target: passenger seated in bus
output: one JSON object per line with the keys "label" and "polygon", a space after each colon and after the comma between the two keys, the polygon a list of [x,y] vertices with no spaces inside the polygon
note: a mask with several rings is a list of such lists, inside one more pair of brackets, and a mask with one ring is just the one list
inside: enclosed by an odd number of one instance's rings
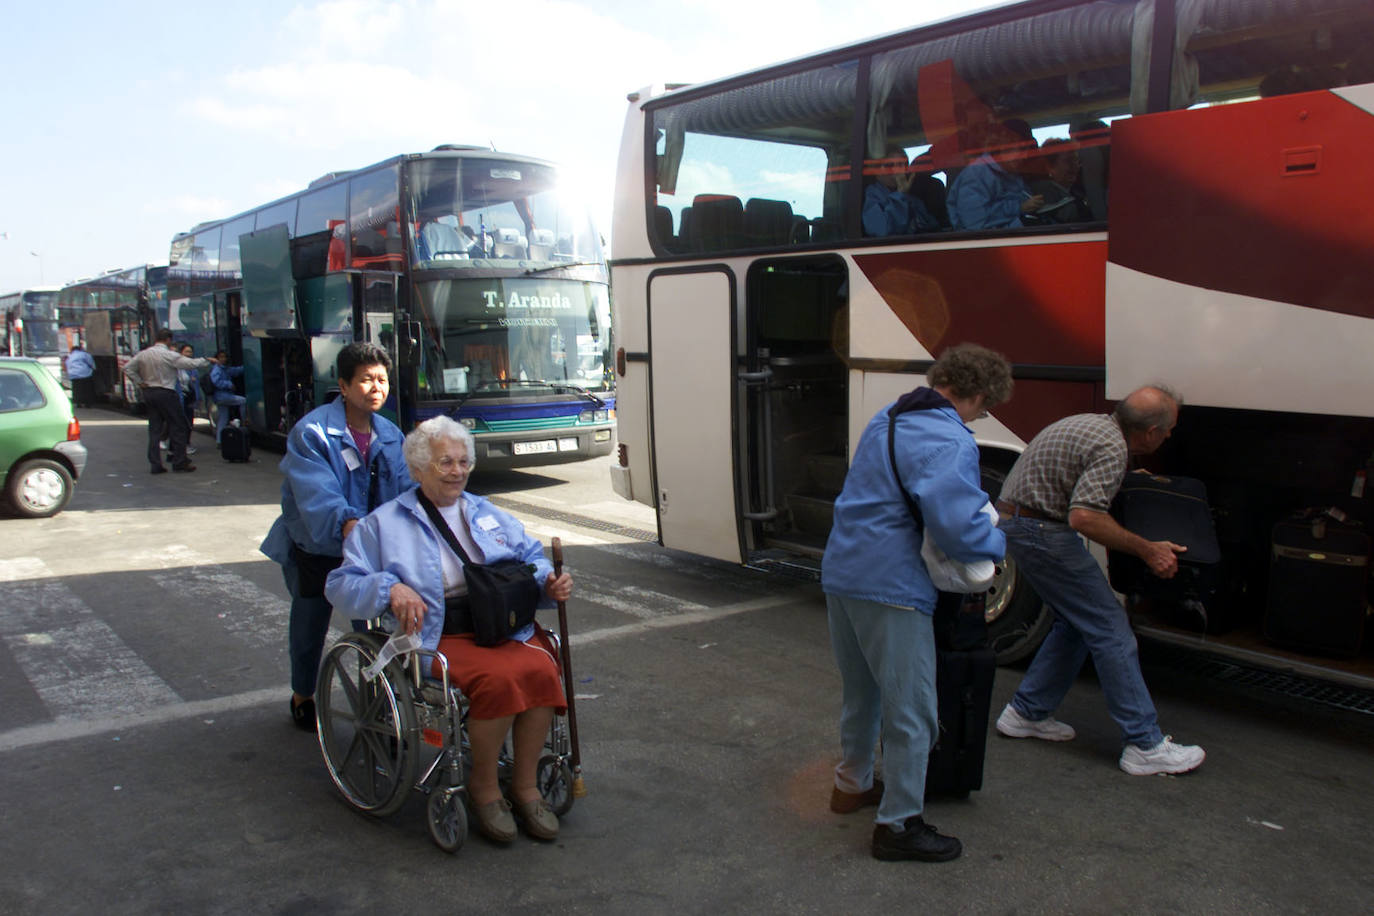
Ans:
{"label": "passenger seated in bus", "polygon": [[422,224],[417,241],[417,257],[419,261],[454,260],[469,259],[470,240],[447,222],[433,220]]}
{"label": "passenger seated in bus", "polygon": [[1077,146],[1065,138],[1049,138],[1041,145],[1040,164],[1046,174],[1029,182],[1030,193],[1043,197],[1045,204],[1033,214],[1040,222],[1062,224],[1092,221],[1091,210],[1075,189],[1081,168]]}
{"label": "passenger seated in bus", "polygon": [[981,155],[959,173],[950,186],[947,202],[952,225],[955,230],[972,230],[1018,228],[1028,223],[1022,218],[1043,206],[1045,199],[1031,193],[1019,171],[1023,168],[1026,149],[1034,147],[1034,140],[1025,121],[1010,120],[987,129]]}
{"label": "passenger seated in bus", "polygon": [[866,188],[862,214],[862,219],[865,235],[874,237],[912,234],[940,230],[940,223],[931,213],[922,200],[912,194],[913,175],[903,152],[879,161],[876,179]]}
{"label": "passenger seated in bus", "polygon": [[1108,218],[1107,192],[1110,170],[1110,128],[1104,121],[1094,119],[1089,121],[1071,122],[1069,130],[1070,137],[1078,146],[1080,165],[1079,177],[1074,190],[1087,203],[1093,220],[1103,222]]}

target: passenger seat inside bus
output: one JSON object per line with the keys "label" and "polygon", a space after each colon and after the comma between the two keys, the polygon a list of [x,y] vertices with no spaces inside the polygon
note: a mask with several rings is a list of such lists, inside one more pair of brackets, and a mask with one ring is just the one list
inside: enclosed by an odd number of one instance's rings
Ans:
{"label": "passenger seat inside bus", "polygon": [[742,247],[744,239],[744,208],[739,198],[731,195],[707,194],[697,194],[693,201],[692,232],[692,249],[698,251],[730,250]]}
{"label": "passenger seat inside bus", "polygon": [[746,244],[752,247],[774,247],[787,245],[792,241],[793,231],[793,212],[790,204],[785,201],[768,199],[750,198],[745,206],[744,213],[744,232]]}
{"label": "passenger seat inside bus", "polygon": [[441,222],[428,222],[420,230],[419,256],[421,261],[467,259],[471,242],[453,227]]}

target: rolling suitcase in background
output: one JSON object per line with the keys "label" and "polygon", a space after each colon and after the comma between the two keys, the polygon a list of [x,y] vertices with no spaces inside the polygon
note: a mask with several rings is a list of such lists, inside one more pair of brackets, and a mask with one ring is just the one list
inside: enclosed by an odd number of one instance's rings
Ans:
{"label": "rolling suitcase in background", "polygon": [[1330,655],[1354,657],[1361,649],[1368,606],[1367,585],[1371,540],[1365,532],[1345,522],[1340,512],[1331,511],[1311,512],[1277,524],[1273,530],[1264,629],[1265,638],[1276,644]]}
{"label": "rolling suitcase in background", "polygon": [[996,654],[987,644],[984,595],[962,595],[940,592],[935,612],[939,735],[928,760],[926,796],[949,795],[964,797],[982,786],[992,690],[996,669]]}
{"label": "rolling suitcase in background", "polygon": [[220,447],[223,459],[232,462],[246,462],[250,460],[251,454],[251,445],[248,431],[239,426],[229,425],[222,431]]}
{"label": "rolling suitcase in background", "polygon": [[1134,600],[1148,599],[1159,613],[1177,625],[1206,632],[1219,632],[1230,626],[1229,609],[1224,598],[1221,554],[1204,483],[1192,478],[1128,472],[1113,502],[1109,513],[1124,528],[1151,541],[1169,541],[1189,548],[1178,556],[1178,573],[1169,580],[1154,575],[1140,558],[1116,551],[1108,551],[1108,574],[1112,588]]}

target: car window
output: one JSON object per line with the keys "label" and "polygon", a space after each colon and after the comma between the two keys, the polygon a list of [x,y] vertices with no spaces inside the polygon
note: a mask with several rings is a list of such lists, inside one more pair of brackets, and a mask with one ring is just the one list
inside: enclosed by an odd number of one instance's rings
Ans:
{"label": "car window", "polygon": [[45,399],[41,391],[29,375],[21,371],[9,369],[0,369],[0,412],[4,412],[36,408],[45,405]]}

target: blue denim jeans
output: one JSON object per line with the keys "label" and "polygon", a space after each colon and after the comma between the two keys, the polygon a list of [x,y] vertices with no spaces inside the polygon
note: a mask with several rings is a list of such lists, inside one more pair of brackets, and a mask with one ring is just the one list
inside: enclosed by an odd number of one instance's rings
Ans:
{"label": "blue denim jeans", "polygon": [[882,734],[885,788],[875,821],[894,827],[923,812],[927,761],[937,737],[936,661],[932,617],[924,613],[837,594],[827,594],[828,619],[833,652],[843,683],[840,732],[843,760],[835,769],[835,785],[851,794],[865,791],[873,785],[876,743]]}
{"label": "blue denim jeans", "polygon": [[1025,718],[1040,721],[1054,712],[1075,681],[1090,654],[1110,713],[1121,729],[1125,743],[1148,749],[1162,740],[1155,709],[1140,669],[1136,640],[1125,611],[1080,535],[1066,524],[1020,517],[1004,519],[999,526],[1007,536],[1007,551],[1029,583],[1054,612],[1054,625],[1027,670],[1011,704]]}
{"label": "blue denim jeans", "polygon": [[216,443],[220,441],[223,431],[230,419],[230,408],[240,408],[241,415],[241,409],[246,403],[246,398],[240,395],[223,392],[217,392],[214,398],[216,406]]}
{"label": "blue denim jeans", "polygon": [[291,605],[288,632],[288,644],[291,667],[291,680],[293,692],[302,696],[313,696],[316,690],[320,663],[332,615],[332,607],[325,597],[308,598],[299,595],[299,570],[293,561],[283,566],[284,579],[291,598]]}

